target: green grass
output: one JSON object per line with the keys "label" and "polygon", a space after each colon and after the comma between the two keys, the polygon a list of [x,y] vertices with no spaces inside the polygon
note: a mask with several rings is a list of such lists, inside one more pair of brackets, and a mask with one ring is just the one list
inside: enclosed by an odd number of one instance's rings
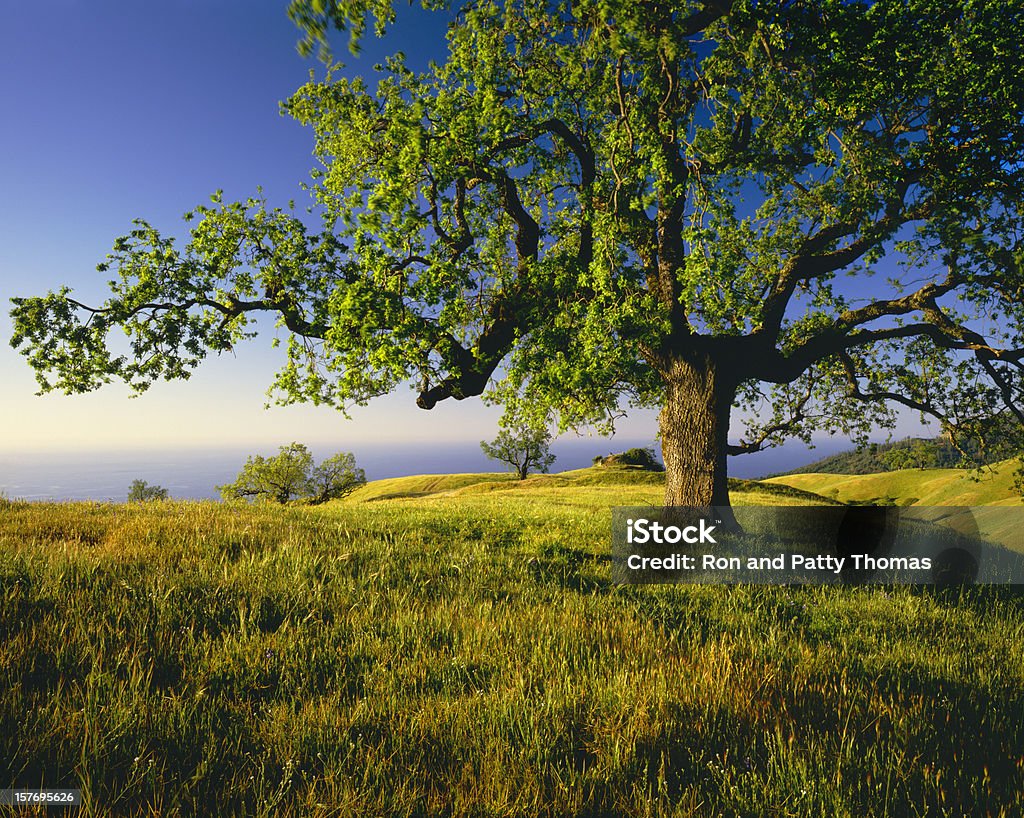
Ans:
{"label": "green grass", "polygon": [[516,479],[514,474],[484,474],[437,474],[409,476],[372,481],[349,496],[349,501],[360,502],[375,500],[425,496],[433,494],[446,493],[485,482],[492,483],[503,483]]}
{"label": "green grass", "polygon": [[1013,487],[1014,471],[1019,463],[1015,460],[995,464],[979,473],[962,469],[912,469],[863,475],[815,474],[800,474],[780,476],[763,481],[768,484],[783,485],[812,491],[842,502],[865,502],[904,505],[947,505],[974,506],[995,504],[1020,505],[1022,496]]}
{"label": "green grass", "polygon": [[[487,473],[442,475],[434,474],[410,476],[372,481],[346,498],[348,504],[384,500],[433,498],[511,492],[524,495],[535,501],[550,499],[554,502],[603,509],[617,505],[660,505],[663,500],[665,474],[632,467],[590,467],[551,475],[535,474],[520,482],[512,473],[496,474]],[[816,505],[840,504],[836,500],[796,487],[768,481],[730,480],[731,501],[735,504]]]}
{"label": "green grass", "polygon": [[[85,815],[523,816],[903,816],[1020,815],[1024,804],[1024,605],[1015,592],[977,589],[956,596],[908,588],[618,587],[608,582],[609,506],[661,502],[658,482],[585,471],[518,482],[493,477],[410,478],[322,508],[233,507],[214,503],[52,504],[5,502],[0,507],[0,769],[5,783],[78,786],[85,792]],[[735,483],[736,501],[808,501],[781,488]]]}

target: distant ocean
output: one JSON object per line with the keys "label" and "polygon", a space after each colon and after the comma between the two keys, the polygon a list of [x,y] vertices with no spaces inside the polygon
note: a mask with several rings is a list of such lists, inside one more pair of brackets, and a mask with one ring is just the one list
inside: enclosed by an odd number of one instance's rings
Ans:
{"label": "distant ocean", "polygon": [[[8,497],[32,500],[125,500],[130,483],[137,478],[167,488],[171,496],[180,499],[218,498],[216,486],[233,480],[250,454],[273,455],[277,448],[255,446],[218,449],[165,449],[85,452],[0,452],[0,491]],[[416,474],[502,471],[501,464],[486,459],[476,442],[455,443],[377,444],[351,448],[369,480]],[[811,450],[800,443],[761,453],[730,458],[730,476],[752,478],[789,470],[851,446],[845,441],[828,440]],[[598,438],[558,440],[551,448],[557,459],[552,470],[559,471],[589,466],[594,456],[622,451],[635,446],[650,446],[653,442]],[[333,454],[336,448],[309,446],[318,459]]]}

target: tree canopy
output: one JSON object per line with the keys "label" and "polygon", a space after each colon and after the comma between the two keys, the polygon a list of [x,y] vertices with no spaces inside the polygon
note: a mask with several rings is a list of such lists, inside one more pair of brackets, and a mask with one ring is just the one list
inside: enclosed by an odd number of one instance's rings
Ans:
{"label": "tree canopy", "polygon": [[503,427],[492,442],[480,441],[481,449],[488,458],[507,464],[515,470],[520,480],[524,480],[532,470],[546,474],[557,456],[550,454],[549,447],[552,437],[547,428],[541,425],[525,423],[513,424]]}
{"label": "tree canopy", "polygon": [[[312,189],[323,221],[320,230],[258,199],[196,208],[184,248],[143,221],[117,243],[101,270],[114,272],[111,298],[99,307],[84,306],[65,289],[41,297],[13,299],[14,338],[46,390],[86,391],[117,377],[142,390],[156,379],[186,377],[208,351],[222,352],[248,334],[253,313],[272,312],[289,332],[288,361],[272,386],[281,401],[359,404],[411,381],[421,408],[494,390],[518,412],[555,413],[561,425],[608,424],[627,406],[659,406],[668,504],[727,504],[726,455],[758,450],[819,428],[860,436],[889,423],[900,406],[935,417],[955,440],[1020,423],[1024,255],[1019,204],[1024,186],[1024,10],[1004,0],[601,2],[478,1],[461,7],[428,0],[452,13],[446,61],[417,74],[398,53],[381,65],[376,83],[335,70],[299,89],[284,107],[313,130],[318,161]],[[289,11],[314,46],[332,28],[348,28],[357,42],[370,18],[381,35],[394,12],[387,0],[293,1]],[[115,326],[128,330],[132,349],[116,355],[107,340]],[[736,405],[748,421],[730,443],[730,410]]]}
{"label": "tree canopy", "polygon": [[314,505],[345,496],[366,483],[364,471],[356,466],[352,453],[338,453],[316,465],[312,454],[304,444],[294,442],[280,448],[278,454],[270,457],[259,455],[249,457],[235,481],[217,487],[224,499],[249,499],[268,500],[284,504],[296,499],[305,499]]}
{"label": "tree canopy", "polygon": [[144,480],[134,479],[130,485],[127,496],[127,502],[145,502],[163,500],[169,499],[169,490],[159,485],[151,484]]}

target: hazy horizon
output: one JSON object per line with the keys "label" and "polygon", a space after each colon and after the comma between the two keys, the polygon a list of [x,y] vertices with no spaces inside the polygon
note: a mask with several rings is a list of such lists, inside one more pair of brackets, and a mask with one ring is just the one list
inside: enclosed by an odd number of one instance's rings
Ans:
{"label": "hazy horizon", "polygon": [[[175,499],[217,499],[216,485],[233,480],[250,454],[274,455],[278,447],[233,445],[220,447],[134,447],[122,449],[94,449],[0,452],[0,492],[10,498],[36,501],[89,500],[125,500],[130,483],[137,478],[165,487]],[[486,459],[477,443],[428,441],[417,443],[393,443],[367,442],[347,447],[329,444],[309,445],[317,460],[339,451],[352,451],[369,480],[417,474],[508,471],[502,464]],[[850,442],[833,439],[819,442],[814,450],[797,443],[756,454],[730,458],[730,477],[755,478],[773,472],[786,471],[849,447]],[[556,441],[551,448],[557,459],[551,471],[563,471],[590,466],[594,457],[631,448],[655,445],[651,440],[630,440],[619,438],[573,438]]]}

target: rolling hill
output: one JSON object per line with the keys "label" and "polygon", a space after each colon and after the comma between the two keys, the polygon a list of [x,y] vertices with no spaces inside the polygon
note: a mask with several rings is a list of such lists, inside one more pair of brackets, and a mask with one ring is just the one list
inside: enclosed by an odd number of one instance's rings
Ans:
{"label": "rolling hill", "polygon": [[770,485],[784,485],[816,493],[842,503],[897,505],[960,505],[964,506],[1021,504],[1021,496],[1013,487],[1014,474],[1018,461],[1008,460],[993,465],[980,472],[961,469],[908,469],[870,474],[839,474],[811,473],[785,475],[767,479],[761,482]]}
{"label": "rolling hill", "polygon": [[[873,443],[833,454],[791,470],[771,475],[772,477],[814,473],[860,475],[894,471],[910,465],[916,465],[931,469],[957,469],[972,468],[974,464],[965,462],[965,457],[946,437],[931,438],[909,437],[885,443]],[[1013,453],[1008,441],[995,440],[988,454],[981,453],[976,443],[966,441],[962,444],[967,452],[979,463],[990,464],[999,462]],[[923,461],[913,458],[924,457]]]}
{"label": "rolling hill", "polygon": [[[973,506],[988,505],[1016,506],[1022,501],[1013,484],[1017,460],[1007,460],[980,471],[960,469],[913,469],[863,474],[798,473],[757,480],[729,480],[732,502],[738,505],[775,504],[797,505],[820,504],[947,505]],[[508,491],[518,497],[560,496],[564,502],[584,503],[606,500],[613,505],[660,504],[665,474],[628,467],[612,468],[597,466],[547,475],[533,475],[521,482],[512,473],[424,474],[372,481],[345,499],[344,503],[363,503],[384,500],[411,500],[441,497],[464,497]]]}
{"label": "rolling hill", "polygon": [[[343,503],[364,503],[387,500],[419,501],[434,498],[467,498],[499,492],[507,492],[518,498],[557,500],[560,504],[581,505],[661,505],[665,474],[632,467],[610,467],[595,466],[550,475],[538,474],[520,482],[513,473],[437,474],[415,475],[371,481],[345,499]],[[836,500],[810,491],[800,486],[761,481],[731,479],[729,483],[732,503],[738,505],[796,505],[841,504]]]}

